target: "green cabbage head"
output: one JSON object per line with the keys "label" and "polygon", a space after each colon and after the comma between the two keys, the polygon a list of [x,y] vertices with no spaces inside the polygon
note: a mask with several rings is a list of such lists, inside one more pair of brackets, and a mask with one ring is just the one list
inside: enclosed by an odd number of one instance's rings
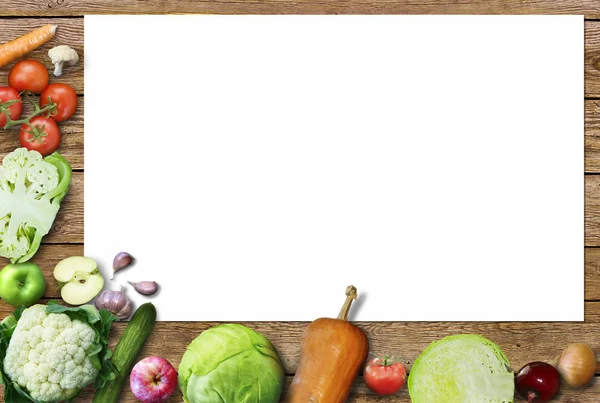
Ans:
{"label": "green cabbage head", "polygon": [[514,396],[514,374],[509,370],[510,364],[498,345],[478,335],[461,334],[446,337],[429,345],[421,354],[414,363],[409,375],[408,384],[410,396],[413,403],[512,403]]}
{"label": "green cabbage head", "polygon": [[235,324],[223,324],[202,332],[187,348],[179,367],[179,385],[183,394],[184,401],[188,403],[220,402],[225,403],[278,403],[284,384],[284,374],[279,355],[269,340],[260,334],[244,326]]}

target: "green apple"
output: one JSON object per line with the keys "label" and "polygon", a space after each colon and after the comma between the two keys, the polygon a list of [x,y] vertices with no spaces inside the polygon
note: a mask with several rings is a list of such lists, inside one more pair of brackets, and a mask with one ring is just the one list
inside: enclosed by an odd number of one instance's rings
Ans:
{"label": "green apple", "polygon": [[92,259],[86,257],[74,256],[65,259],[58,263],[54,270],[54,276],[61,286],[61,296],[64,301],[72,305],[81,305],[86,303],[93,299],[102,289],[104,285],[104,279],[100,273],[96,262]]}
{"label": "green apple", "polygon": [[38,266],[32,263],[28,263],[9,264],[0,271],[0,296],[4,301],[13,306],[18,307],[23,305],[28,307],[34,304],[40,300],[45,293],[46,283],[42,272]]}

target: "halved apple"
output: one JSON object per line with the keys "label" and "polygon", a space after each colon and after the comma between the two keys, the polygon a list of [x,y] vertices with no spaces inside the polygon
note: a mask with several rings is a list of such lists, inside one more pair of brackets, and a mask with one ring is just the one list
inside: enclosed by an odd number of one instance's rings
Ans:
{"label": "halved apple", "polygon": [[60,261],[56,266],[54,270],[54,276],[61,286],[61,296],[64,301],[72,305],[81,305],[86,303],[93,299],[102,289],[104,285],[104,279],[100,273],[96,262],[92,259],[85,257],[77,256],[73,256]]}

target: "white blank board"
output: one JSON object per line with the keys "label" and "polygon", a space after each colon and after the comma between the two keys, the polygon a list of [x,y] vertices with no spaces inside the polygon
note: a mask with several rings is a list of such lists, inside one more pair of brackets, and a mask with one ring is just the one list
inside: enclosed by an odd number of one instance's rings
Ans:
{"label": "white blank board", "polygon": [[[108,278],[113,256],[123,250],[135,256],[137,264],[106,283],[112,289],[131,281],[154,280],[162,285],[154,299],[161,320],[191,321],[306,320],[338,315],[347,285],[356,285],[360,297],[351,319],[380,321],[493,321],[584,320],[584,142],[583,89],[584,29],[582,16],[87,16],[85,26],[85,254],[98,260]],[[130,292],[138,304],[148,299]]]}

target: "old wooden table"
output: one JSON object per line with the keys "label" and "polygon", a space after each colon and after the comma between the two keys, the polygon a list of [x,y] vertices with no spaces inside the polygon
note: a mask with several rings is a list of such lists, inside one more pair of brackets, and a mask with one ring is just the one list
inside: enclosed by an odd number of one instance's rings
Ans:
{"label": "old wooden table", "polygon": [[[347,2],[320,0],[297,1],[269,0],[259,2],[169,0],[153,0],[142,2],[134,0],[1,0],[0,12],[0,42],[4,42],[45,23],[59,24],[57,36],[48,44],[31,54],[32,59],[45,60],[48,68],[53,68],[45,55],[48,49],[57,44],[68,44],[83,55],[83,13],[128,13],[208,12],[220,13],[522,13],[569,13],[586,15],[585,105],[586,139],[585,187],[586,213],[585,255],[586,259],[585,323],[382,323],[366,322],[358,324],[368,333],[373,352],[391,351],[404,357],[407,368],[429,343],[446,335],[465,332],[482,334],[500,345],[515,369],[532,360],[552,361],[569,342],[586,342],[600,353],[600,23],[600,2],[595,0],[541,1],[532,2],[512,0],[505,3],[482,0],[440,2],[431,0],[421,2],[360,0]],[[60,151],[72,163],[74,170],[72,186],[53,228],[33,261],[43,268],[47,281],[46,299],[59,297],[58,287],[51,274],[55,264],[65,257],[83,254],[83,207],[84,171],[83,136],[84,85],[83,60],[76,67],[67,68],[61,81],[70,83],[79,93],[80,106],[76,115],[62,125],[63,139]],[[158,323],[141,356],[158,354],[177,365],[187,345],[202,331],[215,323]],[[267,335],[277,347],[284,361],[289,382],[298,364],[300,338],[306,323],[290,322],[257,322],[245,324]],[[600,379],[596,379],[588,388],[576,391],[565,388],[557,402],[595,403],[600,401]],[[410,402],[406,389],[394,397],[380,398],[372,395],[358,378],[350,402]],[[0,157],[19,146],[16,131],[0,136]],[[540,292],[540,305],[545,299],[561,297],[543,295],[543,290],[533,290],[515,280],[515,289],[521,292]],[[124,329],[124,323],[117,323],[112,333],[112,346]],[[12,308],[0,301],[0,319],[9,314]],[[121,398],[122,402],[135,402],[128,387]],[[0,85],[5,85],[8,67],[0,69]],[[87,391],[77,402],[91,402],[91,391]],[[336,315],[337,307],[331,307],[331,312],[323,311],[324,315]],[[181,395],[176,395],[170,401],[181,402]],[[545,175],[545,168],[540,165],[538,175]],[[437,102],[432,98],[432,111]]]}

